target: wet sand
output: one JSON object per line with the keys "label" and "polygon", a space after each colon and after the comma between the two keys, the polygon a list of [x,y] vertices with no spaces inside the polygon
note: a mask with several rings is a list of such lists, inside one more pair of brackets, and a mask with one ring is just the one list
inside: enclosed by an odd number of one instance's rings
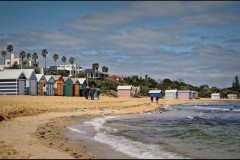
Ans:
{"label": "wet sand", "polygon": [[[160,99],[159,104],[151,103],[149,98],[113,98],[102,96],[101,95],[100,100],[87,100],[82,97],[55,97],[33,96],[8,96],[0,95],[0,115],[5,119],[0,122],[0,159],[18,158],[23,159],[29,158],[66,159],[78,158],[81,159],[88,159],[101,158],[96,150],[101,149],[98,144],[88,143],[85,141],[74,142],[68,139],[65,135],[69,131],[66,126],[82,123],[76,117],[87,118],[92,118],[97,116],[110,115],[131,114],[135,114],[154,111],[166,104],[170,105],[174,104],[193,103],[205,102],[210,103],[216,101],[216,100],[206,99],[187,100],[167,99]],[[119,153],[113,153],[108,158],[115,158],[114,155]],[[107,146],[106,146],[102,148],[107,150]],[[217,100],[218,101],[227,101],[225,100]],[[120,155],[125,159],[124,155]]]}

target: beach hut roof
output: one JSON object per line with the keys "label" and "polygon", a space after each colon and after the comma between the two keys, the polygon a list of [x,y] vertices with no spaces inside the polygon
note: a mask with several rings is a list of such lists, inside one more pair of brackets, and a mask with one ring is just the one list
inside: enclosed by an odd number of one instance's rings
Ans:
{"label": "beach hut roof", "polygon": [[5,69],[6,71],[10,71],[8,70],[12,71],[16,70],[15,71],[19,70],[23,71],[27,79],[29,79],[34,71],[35,74],[34,69]]}
{"label": "beach hut roof", "polygon": [[86,78],[78,78],[78,80],[80,83],[81,84],[85,83],[83,82],[86,81]]}
{"label": "beach hut roof", "polygon": [[26,79],[26,77],[25,73],[21,70],[16,70],[12,69],[14,70],[5,70],[0,72],[0,79],[18,79],[21,74],[22,74],[22,72],[25,77]]}
{"label": "beach hut roof", "polygon": [[36,74],[37,81],[39,82],[41,79],[43,75],[44,74]]}
{"label": "beach hut roof", "polygon": [[119,86],[118,85],[117,90],[122,89],[131,89],[133,87],[131,86]]}
{"label": "beach hut roof", "polygon": [[49,79],[53,76],[49,75],[45,75],[45,78],[48,82],[49,80]]}
{"label": "beach hut roof", "polygon": [[51,76],[55,79],[53,80],[58,80],[61,76],[62,75],[53,75]]}
{"label": "beach hut roof", "polygon": [[180,90],[177,92],[182,93],[190,93],[192,91],[188,90]]}
{"label": "beach hut roof", "polygon": [[163,91],[161,90],[150,90],[149,93],[161,93]]}
{"label": "beach hut roof", "polygon": [[77,81],[80,81],[76,78],[71,78],[71,79],[74,85]]}
{"label": "beach hut roof", "polygon": [[177,90],[167,90],[164,92],[177,92]]}

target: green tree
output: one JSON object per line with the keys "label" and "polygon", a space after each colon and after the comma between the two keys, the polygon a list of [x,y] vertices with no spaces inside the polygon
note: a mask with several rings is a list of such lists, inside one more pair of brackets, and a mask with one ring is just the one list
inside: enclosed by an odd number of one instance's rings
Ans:
{"label": "green tree", "polygon": [[53,60],[55,61],[55,70],[57,70],[56,67],[56,62],[59,58],[58,54],[55,53],[53,56]]}
{"label": "green tree", "polygon": [[11,62],[11,54],[13,51],[13,46],[12,45],[8,45],[7,48],[7,50],[10,54],[10,68],[12,63]]}
{"label": "green tree", "polygon": [[235,76],[232,84],[232,89],[237,90],[239,89],[239,80],[238,76]]}
{"label": "green tree", "polygon": [[5,58],[7,54],[7,52],[6,51],[2,51],[1,53],[4,59],[4,65],[5,63]]}
{"label": "green tree", "polygon": [[65,63],[67,59],[66,56],[62,56],[61,60],[64,64],[64,71],[65,69]]}
{"label": "green tree", "polygon": [[22,70],[23,60],[26,56],[26,52],[23,50],[21,50],[19,54],[19,56],[21,60],[21,68]]}
{"label": "green tree", "polygon": [[45,65],[44,74],[46,74],[46,56],[48,53],[47,49],[43,49],[42,51],[42,55],[45,59]]}

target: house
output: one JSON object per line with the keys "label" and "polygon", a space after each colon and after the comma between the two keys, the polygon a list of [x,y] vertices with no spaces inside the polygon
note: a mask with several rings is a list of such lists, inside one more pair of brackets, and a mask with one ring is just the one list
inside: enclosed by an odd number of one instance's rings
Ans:
{"label": "house", "polygon": [[150,90],[148,93],[149,97],[154,96],[152,97],[157,97],[162,98],[163,96],[162,90]]}
{"label": "house", "polygon": [[73,96],[80,96],[80,84],[77,78],[71,78],[71,79],[73,83]]}
{"label": "house", "polygon": [[109,80],[110,79],[114,81],[118,81],[116,82],[123,80],[123,76],[116,75],[113,75],[109,76]]}
{"label": "house", "polygon": [[34,71],[34,69],[21,69],[23,70],[19,69],[5,69],[8,70],[19,70],[23,71],[26,76],[26,95],[37,95],[37,79],[36,75]]}
{"label": "house", "polygon": [[198,92],[196,91],[191,91],[191,97],[190,95],[191,99],[195,99],[198,98]]}
{"label": "house", "polygon": [[220,93],[212,93],[211,95],[211,99],[220,99]]}
{"label": "house", "polygon": [[237,99],[238,97],[238,95],[236,94],[228,94],[227,97],[229,99]]}
{"label": "house", "polygon": [[91,69],[86,69],[84,72],[84,73],[86,77],[95,79],[96,78],[105,78],[109,77],[109,74],[99,71],[97,73],[95,70]]}
{"label": "house", "polygon": [[22,70],[3,70],[5,71],[0,71],[0,94],[13,95],[25,95],[26,93],[26,76]]}
{"label": "house", "polygon": [[75,64],[71,65],[73,64],[69,64],[65,65],[57,65],[56,67],[54,66],[50,66],[48,69],[49,74],[51,71],[58,71],[60,70],[65,71],[63,70],[68,71],[66,72],[70,75],[68,76],[72,76],[76,74],[74,73],[78,74],[82,72],[82,67],[78,65]]}
{"label": "house", "polygon": [[190,99],[191,97],[191,91],[189,90],[179,90],[178,93],[178,99]]}
{"label": "house", "polygon": [[46,84],[47,81],[44,75],[42,74],[36,74],[37,80],[37,89],[38,87],[37,91],[37,95],[42,96],[44,96],[44,90],[43,89]]}
{"label": "house", "polygon": [[54,80],[54,95],[57,96],[62,96],[63,94],[63,86],[64,80],[62,76],[60,75],[52,75],[52,76]]}
{"label": "house", "polygon": [[134,87],[130,85],[128,86],[118,86],[117,88],[117,92],[118,98],[123,97],[133,97],[132,92],[132,88]]}
{"label": "house", "polygon": [[46,83],[46,92],[47,96],[54,96],[54,78],[50,75],[45,75]]}
{"label": "house", "polygon": [[170,98],[174,99],[178,98],[178,94],[177,90],[166,90],[165,93],[165,98]]}
{"label": "house", "polygon": [[63,77],[64,80],[63,85],[63,95],[66,96],[73,96],[73,82],[70,77]]}

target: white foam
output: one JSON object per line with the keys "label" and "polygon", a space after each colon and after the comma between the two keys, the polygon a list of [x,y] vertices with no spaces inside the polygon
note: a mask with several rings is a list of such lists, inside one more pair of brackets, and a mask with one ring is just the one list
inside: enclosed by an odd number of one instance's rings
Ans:
{"label": "white foam", "polygon": [[82,134],[86,134],[86,131],[81,131],[81,130],[76,128],[73,126],[67,126],[68,129],[74,132],[77,132]]}
{"label": "white foam", "polygon": [[[229,111],[231,110],[229,108],[219,108],[207,107],[197,106],[193,106],[193,107],[201,109],[212,110],[220,110],[225,111]],[[240,110],[236,109],[234,109],[230,111],[233,111],[240,112]]]}
{"label": "white foam", "polygon": [[104,134],[105,133],[99,133],[93,138],[97,141],[106,144],[110,145],[113,149],[119,152],[121,152],[129,156],[134,158],[147,159],[168,159],[187,158],[175,153],[167,152],[162,150],[159,145],[143,144],[144,143],[129,140],[123,137],[116,136]]}

